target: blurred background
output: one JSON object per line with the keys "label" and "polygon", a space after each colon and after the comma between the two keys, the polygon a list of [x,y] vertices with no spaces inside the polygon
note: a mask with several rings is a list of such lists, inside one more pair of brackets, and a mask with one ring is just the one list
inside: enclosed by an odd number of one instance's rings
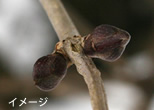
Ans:
{"label": "blurred background", "polygon": [[[56,43],[58,40],[57,36],[51,24],[50,23],[46,14],[38,0],[0,0],[0,110],[73,110],[92,110],[89,96],[87,88],[82,76],[77,73],[75,66],[69,68],[66,76],[56,89],[50,92],[43,92],[36,88],[32,79],[33,66],[36,60],[40,57],[48,54],[52,52]],[[98,59],[93,59],[97,67],[102,73],[102,79],[104,80],[107,97],[110,110],[154,110],[154,0],[76,0],[63,0],[64,5],[79,31],[83,36],[88,34],[97,26],[101,24],[108,24],[113,25],[128,31],[132,37],[124,53],[120,59],[112,63],[105,62]],[[48,99],[47,103],[44,106],[40,107],[41,103],[33,104],[29,104],[28,101],[39,101],[41,97],[43,99],[47,97]],[[27,104],[20,107],[19,106],[24,98],[28,98],[26,100]],[[14,108],[9,102],[16,98],[17,98],[14,103]]]}

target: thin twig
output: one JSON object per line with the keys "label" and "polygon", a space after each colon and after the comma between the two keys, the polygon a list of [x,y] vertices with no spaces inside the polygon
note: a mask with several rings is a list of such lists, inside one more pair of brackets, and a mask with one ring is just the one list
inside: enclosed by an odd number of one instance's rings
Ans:
{"label": "thin twig", "polygon": [[60,40],[65,40],[63,47],[66,53],[74,64],[75,64],[79,73],[83,76],[88,87],[91,98],[92,106],[93,106],[93,110],[108,110],[107,102],[106,97],[104,86],[101,78],[101,74],[99,70],[96,67],[91,58],[87,57],[82,51],[81,43],[82,39],[80,36],[76,37],[72,37],[75,35],[79,35],[78,31],[77,30],[72,22],[69,17],[60,1],[61,0],[40,0],[49,18],[52,23],[54,28],[56,31]]}
{"label": "thin twig", "polygon": [[79,35],[79,33],[74,25],[71,20],[62,4],[60,0],[40,0],[50,20],[60,40],[64,40],[65,39],[69,36],[70,37],[75,35]]}
{"label": "thin twig", "polygon": [[101,74],[99,70],[96,67],[92,60],[88,57],[83,54],[82,50],[80,37],[77,37],[73,38],[67,38],[64,43],[64,48],[72,62],[75,64],[78,71],[84,78],[85,81],[88,86],[89,91],[91,98],[93,109],[94,110],[108,110],[107,102],[106,97],[106,96],[103,83],[101,78]]}

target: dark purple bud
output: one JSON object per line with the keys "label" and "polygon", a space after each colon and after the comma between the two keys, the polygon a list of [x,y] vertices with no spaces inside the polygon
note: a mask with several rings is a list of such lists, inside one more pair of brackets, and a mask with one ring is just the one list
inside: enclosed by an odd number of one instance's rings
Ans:
{"label": "dark purple bud", "polygon": [[54,89],[60,82],[64,77],[66,75],[67,67],[67,62],[62,54],[56,53],[50,55],[44,56],[38,59],[34,65],[33,72],[33,80],[35,81],[35,85],[40,89],[46,91],[48,91]]}
{"label": "dark purple bud", "polygon": [[97,27],[96,27],[92,33],[85,37],[83,46],[85,54],[93,58],[99,58],[106,61],[114,61],[118,59],[122,54],[131,37],[128,32],[125,31],[116,27],[109,25],[101,25]]}

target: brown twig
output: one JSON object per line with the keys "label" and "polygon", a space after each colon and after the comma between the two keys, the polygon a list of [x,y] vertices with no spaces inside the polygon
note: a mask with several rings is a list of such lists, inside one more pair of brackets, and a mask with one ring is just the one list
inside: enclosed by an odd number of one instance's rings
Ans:
{"label": "brown twig", "polygon": [[69,17],[67,13],[60,0],[40,0],[50,20],[60,40],[63,40],[67,38],[68,37],[74,36],[75,35],[79,35],[79,33]]}
{"label": "brown twig", "polygon": [[[87,57],[82,51],[81,42],[82,38],[80,37],[78,32],[68,15],[65,10],[60,0],[40,0],[49,18],[52,23],[55,30],[60,40],[64,40],[65,38],[65,42],[63,43],[63,47],[66,53],[69,57],[71,61],[75,64],[79,73],[83,76],[88,87],[91,98],[92,106],[93,106],[93,110],[108,110],[107,102],[106,97],[104,86],[102,82],[101,75],[100,71],[97,69],[91,58]],[[72,37],[76,35],[77,37]]]}

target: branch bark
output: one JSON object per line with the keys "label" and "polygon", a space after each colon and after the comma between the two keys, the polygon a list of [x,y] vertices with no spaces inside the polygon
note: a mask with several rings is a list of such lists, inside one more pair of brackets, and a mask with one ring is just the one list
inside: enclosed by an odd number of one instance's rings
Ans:
{"label": "branch bark", "polygon": [[72,38],[67,38],[64,42],[64,49],[73,63],[75,64],[78,72],[83,76],[86,83],[88,87],[91,98],[92,106],[93,106],[93,110],[108,110],[107,102],[106,97],[104,86],[101,78],[101,74],[99,70],[96,67],[91,58],[90,58],[85,55],[84,54],[82,50],[81,43],[81,39],[83,39],[79,36]]}
{"label": "branch bark", "polygon": [[75,35],[79,35],[79,33],[71,20],[66,11],[60,0],[40,0],[49,18],[49,19],[51,22],[60,40],[64,40],[65,39],[69,36],[70,37]]}
{"label": "branch bark", "polygon": [[71,61],[75,64],[78,71],[84,78],[85,81],[88,87],[91,98],[91,99],[93,110],[108,110],[107,102],[106,97],[104,86],[101,78],[101,74],[99,70],[96,67],[92,60],[84,54],[81,46],[82,38],[83,37],[80,37],[78,32],[73,23],[66,12],[60,0],[40,0],[49,18],[52,23],[55,30],[60,40],[65,40],[63,43],[63,48],[66,53],[69,57]]}

